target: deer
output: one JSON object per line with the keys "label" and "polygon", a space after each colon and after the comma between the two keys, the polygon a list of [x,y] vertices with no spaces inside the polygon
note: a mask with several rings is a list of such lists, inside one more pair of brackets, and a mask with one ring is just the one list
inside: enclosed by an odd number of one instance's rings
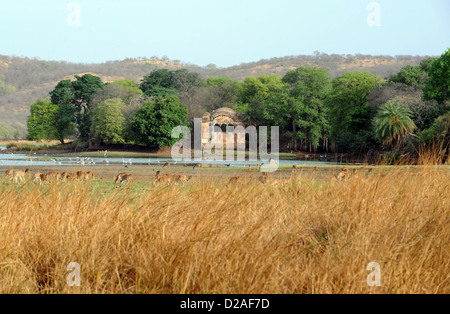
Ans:
{"label": "deer", "polygon": [[342,168],[340,173],[338,173],[335,177],[337,180],[342,181],[346,178],[349,172],[349,169],[347,168]]}
{"label": "deer", "polygon": [[121,186],[122,185],[130,182],[132,178],[132,175],[130,174],[126,174],[122,176],[119,181],[120,181]]}
{"label": "deer", "polygon": [[159,171],[156,172],[155,178],[153,182],[154,185],[158,183],[168,183],[170,185],[172,179],[170,175],[168,174],[161,174],[161,172]]}
{"label": "deer", "polygon": [[192,177],[188,177],[185,175],[175,175],[174,174],[173,179],[175,182],[175,184],[179,183],[184,184],[188,182],[191,178]]}
{"label": "deer", "polygon": [[119,173],[116,177],[115,175],[114,181],[117,185],[118,182],[122,182],[122,178],[125,176],[131,176],[131,174],[127,173]]}
{"label": "deer", "polygon": [[32,180],[34,183],[39,182],[40,185],[42,182],[42,174],[40,173],[35,173],[34,175],[33,173]]}
{"label": "deer", "polygon": [[51,172],[46,174],[45,174],[41,176],[41,180],[44,181],[49,181],[54,180],[58,183],[61,178],[61,174],[56,172]]}
{"label": "deer", "polygon": [[5,177],[8,178],[12,179],[13,178],[14,170],[12,169],[10,169],[5,172]]}
{"label": "deer", "polygon": [[14,171],[13,173],[12,180],[17,183],[18,181],[23,182],[25,176],[25,172],[23,171]]}

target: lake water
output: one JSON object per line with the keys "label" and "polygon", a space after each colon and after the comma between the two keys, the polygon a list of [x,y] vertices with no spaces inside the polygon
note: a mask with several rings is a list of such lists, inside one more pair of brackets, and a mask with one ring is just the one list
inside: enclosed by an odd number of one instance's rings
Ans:
{"label": "lake water", "polygon": [[[0,154],[0,169],[11,167],[49,166],[95,166],[126,165],[162,165],[168,162],[175,165],[194,164],[207,164],[222,165],[225,167],[248,167],[248,165],[256,166],[256,165],[265,162],[263,161],[254,162],[246,161],[210,161],[206,160],[200,161],[190,161],[176,162],[169,158],[98,158],[76,157],[53,156],[39,155],[17,154]],[[317,166],[322,165],[337,165],[340,163],[313,161],[291,160],[280,160],[279,162],[280,166],[305,165]],[[0,146],[1,152],[7,148]],[[268,164],[267,160],[265,163]]]}

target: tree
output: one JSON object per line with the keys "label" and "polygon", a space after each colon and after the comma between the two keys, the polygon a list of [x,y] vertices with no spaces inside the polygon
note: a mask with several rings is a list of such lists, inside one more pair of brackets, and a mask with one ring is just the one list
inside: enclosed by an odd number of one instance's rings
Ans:
{"label": "tree", "polygon": [[54,90],[50,92],[51,100],[52,103],[61,105],[64,104],[72,104],[74,103],[75,93],[72,83],[70,80],[61,80],[56,86]]}
{"label": "tree", "polygon": [[[101,89],[104,85],[100,78],[89,74],[81,76],[75,76],[76,80],[75,81],[65,80],[60,81],[55,88],[50,94],[52,103],[57,104],[63,107],[60,111],[61,116],[59,120],[61,120],[60,127],[61,133],[70,133],[69,130],[72,130],[71,125],[66,128],[64,128],[65,121],[73,122],[72,117],[75,116],[80,139],[89,139],[90,123],[90,118],[89,118],[92,105],[92,97],[95,92]],[[73,109],[69,108],[71,105]]]}
{"label": "tree", "polygon": [[442,149],[450,150],[450,111],[445,114],[437,118],[434,122],[430,128],[421,133],[421,140],[427,144],[433,144]]}
{"label": "tree", "polygon": [[428,100],[434,99],[440,104],[444,103],[445,101],[450,99],[450,47],[441,57],[437,59],[433,62],[429,71],[429,77],[426,83],[424,94],[424,98]]}
{"label": "tree", "polygon": [[400,70],[397,74],[391,76],[389,80],[390,83],[401,83],[408,86],[412,87],[416,86],[422,89],[425,87],[426,81],[428,77],[428,73],[424,69],[422,66],[413,66],[407,65]]}
{"label": "tree", "polygon": [[373,90],[370,95],[369,104],[372,110],[376,111],[385,104],[390,101],[396,102],[400,105],[409,108],[413,113],[412,118],[419,131],[429,128],[434,121],[439,115],[440,107],[437,102],[434,100],[427,101],[423,99],[423,90],[418,87],[419,86],[410,87],[400,83],[393,84],[386,84]]}
{"label": "tree", "polygon": [[109,99],[102,102],[92,111],[92,119],[91,132],[95,142],[99,144],[104,144],[108,145],[115,144],[125,144],[125,136],[126,120],[121,110],[126,106],[122,99],[118,98],[114,99]]}
{"label": "tree", "polygon": [[279,75],[272,75],[262,74],[258,77],[247,77],[241,85],[238,95],[238,103],[241,103],[237,107],[245,117],[247,123],[258,126],[265,124],[264,111],[264,107],[268,98],[282,91],[286,86]]}
{"label": "tree", "polygon": [[178,140],[171,138],[172,130],[178,126],[186,126],[188,111],[185,105],[181,104],[177,96],[170,95],[165,97],[160,96],[156,97],[154,101],[144,103],[144,104],[135,114],[131,122],[131,129],[135,135],[136,142],[142,145],[156,145],[160,147],[171,146]]}
{"label": "tree", "polygon": [[48,140],[58,139],[57,135],[58,131],[56,127],[56,120],[59,108],[58,109],[58,105],[54,104],[48,99],[40,99],[30,106],[30,111],[31,113],[27,121],[27,126],[28,132],[27,139],[35,141],[44,140],[50,141]]}
{"label": "tree", "polygon": [[172,95],[176,94],[176,84],[174,75],[173,71],[166,69],[159,69],[161,70],[156,70],[150,73],[150,75],[144,77],[140,85],[140,88],[145,95],[150,96],[163,96]]}
{"label": "tree", "polygon": [[[322,139],[327,138],[329,130],[328,113],[328,108],[325,102],[331,90],[331,79],[327,69],[323,69],[316,67],[310,67],[304,66],[287,72],[282,81],[289,85],[289,93],[293,100],[289,104],[293,126],[294,135],[303,140],[305,149],[308,145],[310,150],[317,149]],[[297,148],[295,143],[295,149]]]}
{"label": "tree", "polygon": [[74,91],[74,97],[73,102],[75,106],[79,108],[82,113],[87,113],[90,111],[91,99],[92,95],[99,89],[103,88],[104,84],[100,78],[96,76],[90,74],[86,74],[81,77],[76,75],[75,76],[76,80],[72,82],[72,86]]}
{"label": "tree", "polygon": [[102,88],[98,90],[92,95],[91,100],[91,107],[94,108],[100,103],[108,99],[119,98],[123,100],[127,105],[131,105],[137,103],[139,103],[143,92],[139,89],[139,85],[133,81],[129,80],[120,80],[107,84]]}
{"label": "tree", "polygon": [[64,144],[64,139],[75,134],[76,128],[76,113],[80,111],[73,105],[74,101],[75,93],[74,89],[70,80],[61,80],[52,92],[50,92],[51,100],[52,104],[58,105],[58,111],[56,117],[55,125],[57,130],[57,136],[61,143]]}
{"label": "tree", "polygon": [[347,72],[342,76],[335,78],[332,82],[332,90],[327,102],[330,111],[329,113],[331,125],[331,131],[333,136],[337,136],[341,133],[347,133],[356,134],[361,130],[370,128],[372,116],[368,101],[371,91],[375,88],[381,86],[383,81],[381,77],[366,71]]}
{"label": "tree", "polygon": [[404,141],[416,128],[416,126],[411,118],[412,112],[404,106],[402,106],[395,102],[389,102],[379,110],[374,119],[376,133],[379,139],[383,141],[387,145],[393,146],[395,142],[398,148]]}

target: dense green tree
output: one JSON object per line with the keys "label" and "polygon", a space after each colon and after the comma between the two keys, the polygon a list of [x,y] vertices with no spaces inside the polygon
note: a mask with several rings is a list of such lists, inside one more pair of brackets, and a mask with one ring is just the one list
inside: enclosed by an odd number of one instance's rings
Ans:
{"label": "dense green tree", "polygon": [[424,94],[424,98],[428,100],[435,99],[439,104],[443,104],[445,101],[450,99],[450,48],[440,57],[433,62],[429,71],[429,77],[426,83]]}
{"label": "dense green tree", "polygon": [[131,122],[131,129],[134,133],[136,142],[142,145],[156,145],[160,147],[171,146],[178,140],[171,138],[172,130],[178,126],[187,126],[187,121],[188,111],[185,105],[181,104],[177,96],[170,95],[165,97],[161,96],[156,97],[154,101],[144,103],[144,104],[135,114]]}
{"label": "dense green tree", "polygon": [[40,99],[30,106],[30,116],[28,117],[27,124],[28,132],[27,139],[36,141],[43,140],[51,140],[58,139],[57,135],[58,133],[56,126],[56,121],[59,108],[58,105],[54,104],[48,99]]}
{"label": "dense green tree", "polygon": [[329,108],[329,114],[331,125],[331,132],[332,136],[337,136],[341,133],[347,133],[356,134],[361,130],[370,128],[372,113],[368,102],[371,91],[375,88],[380,86],[383,82],[382,78],[366,71],[348,72],[332,81],[332,90],[327,101]]}
{"label": "dense green tree", "polygon": [[[65,136],[68,134],[73,133],[72,122],[76,121],[80,138],[85,140],[89,138],[90,126],[90,112],[92,108],[92,97],[96,91],[103,89],[104,85],[100,78],[89,74],[81,76],[75,76],[76,81],[64,80],[60,81],[55,88],[50,94],[52,103],[60,105],[59,117],[58,121],[60,121],[59,126],[60,134]],[[69,108],[70,105],[74,108]]]}
{"label": "dense green tree", "polygon": [[69,80],[61,80],[56,86],[54,90],[50,92],[51,100],[53,104],[60,104],[58,105],[67,104],[74,104],[75,92],[71,81]]}
{"label": "dense green tree", "polygon": [[216,77],[212,78],[208,78],[206,81],[206,88],[209,92],[209,106],[208,110],[214,110],[223,107],[228,107],[232,108],[236,104],[238,100],[238,94],[241,83],[237,80],[231,78],[225,77]]}
{"label": "dense green tree", "polygon": [[80,77],[80,76],[75,75],[76,80],[72,82],[74,93],[74,97],[73,104],[80,109],[81,113],[87,113],[90,111],[91,99],[92,95],[99,89],[103,88],[104,84],[100,78],[91,74],[87,74]]}
{"label": "dense green tree", "polygon": [[139,104],[142,99],[143,92],[139,88],[139,87],[134,81],[128,80],[121,80],[106,84],[105,86],[94,93],[91,98],[91,107],[94,108],[100,103],[108,99],[119,98],[123,100],[127,106],[132,105]]}
{"label": "dense green tree", "polygon": [[258,77],[247,77],[241,85],[238,95],[238,104],[235,108],[243,114],[247,123],[258,126],[267,124],[264,115],[264,107],[266,103],[266,100],[287,88],[281,77],[277,75],[272,75],[262,74]]}
{"label": "dense green tree", "polygon": [[123,108],[126,106],[122,99],[118,98],[114,99],[109,99],[102,102],[92,111],[92,120],[91,131],[93,138],[96,143],[101,145],[104,144],[108,145],[115,144],[125,144],[125,136],[126,120],[122,112]]}
{"label": "dense green tree", "polygon": [[439,148],[441,154],[442,150],[441,149],[447,150],[447,152],[450,152],[450,111],[445,114],[437,118],[430,128],[421,133],[421,140],[425,143],[429,145],[433,145]]}
{"label": "dense green tree", "polygon": [[389,80],[390,83],[401,83],[405,85],[413,87],[416,86],[422,89],[425,87],[426,81],[428,77],[428,73],[424,69],[422,66],[413,66],[407,65],[400,70],[397,74],[391,76]]}
{"label": "dense green tree", "polygon": [[403,144],[405,139],[410,136],[416,127],[412,119],[412,113],[409,109],[394,102],[388,102],[385,106],[381,107],[374,119],[376,133],[379,139],[383,141],[387,145],[394,146],[394,144],[398,147]]}
{"label": "dense green tree", "polygon": [[176,94],[176,83],[174,75],[174,72],[167,69],[160,69],[152,72],[148,76],[144,76],[144,77],[140,85],[140,88],[145,95],[150,96],[161,96],[172,95]]}
{"label": "dense green tree", "polygon": [[321,140],[326,139],[330,128],[328,118],[328,108],[325,102],[331,90],[331,79],[327,69],[304,66],[287,72],[282,81],[289,85],[289,92],[290,96],[293,100],[289,102],[289,107],[293,124],[293,130],[296,137],[304,141],[304,148],[309,147],[310,150],[317,150]]}

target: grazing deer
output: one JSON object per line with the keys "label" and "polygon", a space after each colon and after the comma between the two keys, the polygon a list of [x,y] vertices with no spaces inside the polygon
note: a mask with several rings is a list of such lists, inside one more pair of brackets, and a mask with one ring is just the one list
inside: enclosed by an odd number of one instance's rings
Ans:
{"label": "grazing deer", "polygon": [[122,178],[125,176],[132,176],[128,173],[119,173],[116,177],[115,175],[114,181],[116,185],[118,182],[122,182]]}
{"label": "grazing deer", "polygon": [[23,171],[14,171],[13,173],[12,180],[17,183],[18,181],[23,182],[25,176],[25,172]]}
{"label": "grazing deer", "polygon": [[172,179],[170,175],[169,174],[165,174],[163,175],[159,170],[156,174],[155,178],[153,182],[154,185],[158,183],[168,183],[170,185]]}
{"label": "grazing deer", "polygon": [[42,181],[42,174],[40,173],[36,173],[32,176],[32,180],[34,183],[39,182],[41,185]]}
{"label": "grazing deer", "polygon": [[69,180],[77,180],[78,178],[78,174],[76,173],[72,173],[68,175],[67,178]]}
{"label": "grazing deer", "polygon": [[5,178],[10,178],[12,181],[13,177],[14,171],[13,169],[10,169],[6,171],[5,174]]}
{"label": "grazing deer", "polygon": [[296,173],[298,172],[298,167],[296,165],[293,165],[292,169],[293,167],[293,172]]}
{"label": "grazing deer", "polygon": [[44,181],[49,181],[54,180],[58,183],[61,178],[61,174],[56,172],[51,172],[46,174],[45,174],[41,176],[41,180]]}
{"label": "grazing deer", "polygon": [[189,176],[189,178],[185,175],[175,175],[174,174],[173,179],[176,185],[177,183],[186,184],[190,178]]}
{"label": "grazing deer", "polygon": [[349,170],[346,168],[342,168],[340,173],[338,173],[335,177],[337,180],[342,181],[348,176]]}
{"label": "grazing deer", "polygon": [[95,174],[90,171],[89,171],[85,173],[85,180],[95,180]]}
{"label": "grazing deer", "polygon": [[129,183],[131,181],[132,177],[132,175],[130,174],[126,174],[122,176],[119,181],[121,185],[124,184]]}

